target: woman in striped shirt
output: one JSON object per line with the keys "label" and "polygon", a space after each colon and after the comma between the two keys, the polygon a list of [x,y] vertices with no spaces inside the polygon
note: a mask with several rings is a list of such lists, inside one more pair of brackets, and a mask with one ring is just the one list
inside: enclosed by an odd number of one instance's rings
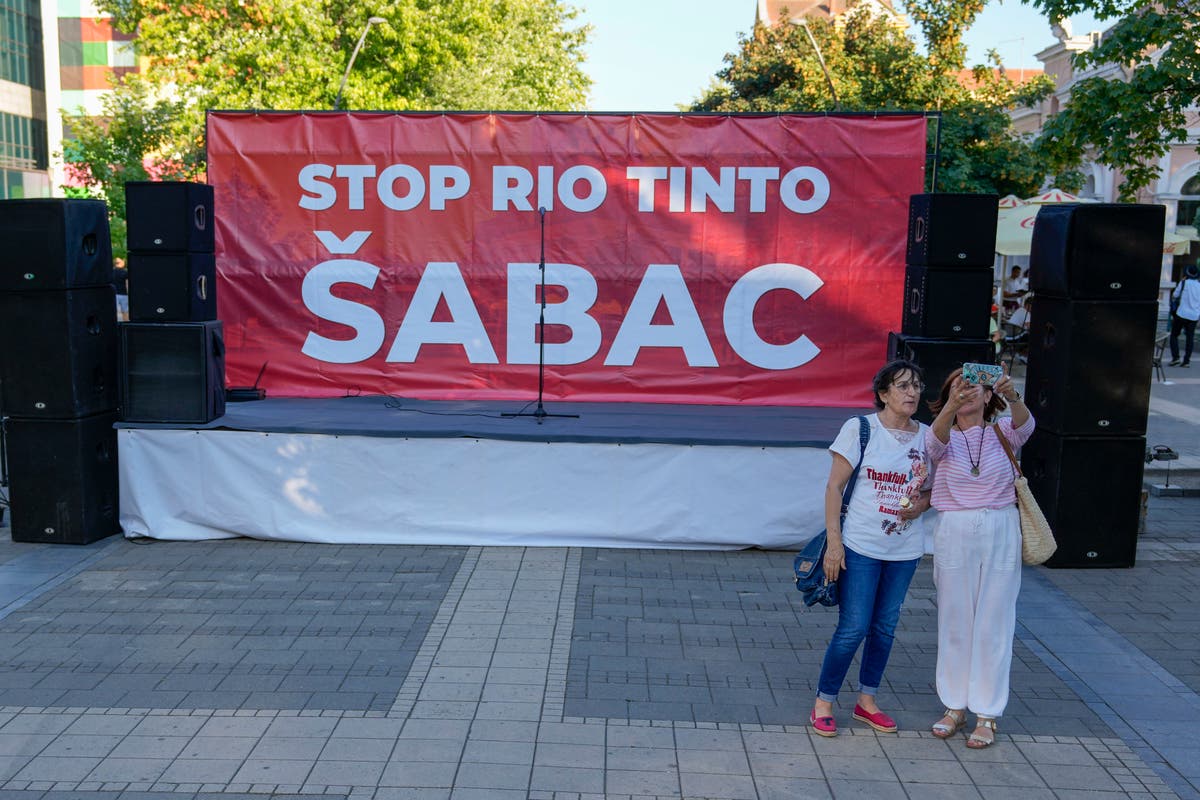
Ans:
{"label": "woman in striped shirt", "polygon": [[[992,387],[965,382],[960,369],[950,374],[931,410],[937,415],[925,438],[928,455],[935,467],[931,504],[940,512],[934,532],[934,579],[937,592],[938,620],[937,692],[946,712],[931,730],[939,738],[949,738],[964,725],[968,708],[977,715],[976,729],[967,739],[967,747],[982,748],[994,743],[996,720],[1006,709],[1021,569],[1021,532],[1013,482],[1016,475],[997,436],[1004,435],[1015,450],[1032,435],[1036,423],[1006,373]],[[1012,414],[991,425],[997,413],[1011,406]]]}

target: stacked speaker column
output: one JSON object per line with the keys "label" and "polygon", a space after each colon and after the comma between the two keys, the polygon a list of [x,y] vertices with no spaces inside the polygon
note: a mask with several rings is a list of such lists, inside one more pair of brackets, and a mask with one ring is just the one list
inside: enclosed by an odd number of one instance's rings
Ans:
{"label": "stacked speaker column", "polygon": [[206,423],[225,413],[224,346],[221,323],[217,319],[212,186],[185,182],[131,182],[126,185],[128,241],[129,322],[121,325],[122,420],[136,422],[179,423]]}
{"label": "stacked speaker column", "polygon": [[3,411],[13,541],[83,545],[119,532],[117,448],[114,424],[117,420],[117,328],[112,255],[106,203],[96,200],[37,199],[3,201],[0,206],[0,402]]}
{"label": "stacked speaker column", "polygon": [[1043,207],[1036,218],[1031,252],[1030,283],[1033,294],[1025,398],[1038,427],[1022,452],[1021,467],[1056,536],[1059,548],[1048,567],[1129,567],[1134,565],[1142,480],[1165,215],[1164,206],[1119,204],[1073,204]]}
{"label": "stacked speaker column", "polygon": [[993,268],[999,197],[995,195],[965,194],[918,194],[910,199],[907,257],[902,332],[889,334],[888,359],[904,358],[920,365],[925,373],[926,388],[915,418],[928,423],[933,419],[927,403],[937,398],[946,376],[965,362],[994,363],[995,348],[989,337],[989,319],[993,296]]}

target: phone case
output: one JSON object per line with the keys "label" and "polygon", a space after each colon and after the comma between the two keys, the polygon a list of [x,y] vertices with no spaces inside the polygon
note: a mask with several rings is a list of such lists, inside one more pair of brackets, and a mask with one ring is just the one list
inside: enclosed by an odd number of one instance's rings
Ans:
{"label": "phone case", "polygon": [[1002,366],[977,363],[964,363],[963,368],[963,379],[969,383],[987,386],[994,385],[1003,375]]}

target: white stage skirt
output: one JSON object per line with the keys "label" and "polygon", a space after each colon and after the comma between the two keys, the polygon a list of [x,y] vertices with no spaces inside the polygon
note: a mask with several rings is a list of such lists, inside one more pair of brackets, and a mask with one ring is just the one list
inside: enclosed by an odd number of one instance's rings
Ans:
{"label": "white stage skirt", "polygon": [[793,549],[823,528],[824,489],[831,459],[825,447],[588,442],[546,442],[475,438],[419,438],[223,430],[124,428],[118,431],[120,475],[120,520],[126,536],[174,540],[197,540],[236,537],[321,543],[637,547],[700,549]]}

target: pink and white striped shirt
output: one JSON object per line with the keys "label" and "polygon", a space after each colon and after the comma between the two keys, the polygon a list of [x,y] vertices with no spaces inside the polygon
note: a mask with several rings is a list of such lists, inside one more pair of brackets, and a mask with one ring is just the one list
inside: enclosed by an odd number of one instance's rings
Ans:
{"label": "pink and white striped shirt", "polygon": [[[1014,485],[1015,472],[990,424],[961,431],[956,427],[951,427],[949,444],[943,444],[929,427],[926,432],[926,447],[928,455],[935,468],[931,500],[933,507],[940,511],[974,510],[983,508],[1000,509],[1016,504]],[[1035,423],[1032,416],[1022,425],[1014,430],[1010,417],[1000,418],[997,423],[1000,432],[1006,437],[1014,451],[1026,442],[1034,431]],[[971,475],[972,461],[979,464],[979,476]]]}

